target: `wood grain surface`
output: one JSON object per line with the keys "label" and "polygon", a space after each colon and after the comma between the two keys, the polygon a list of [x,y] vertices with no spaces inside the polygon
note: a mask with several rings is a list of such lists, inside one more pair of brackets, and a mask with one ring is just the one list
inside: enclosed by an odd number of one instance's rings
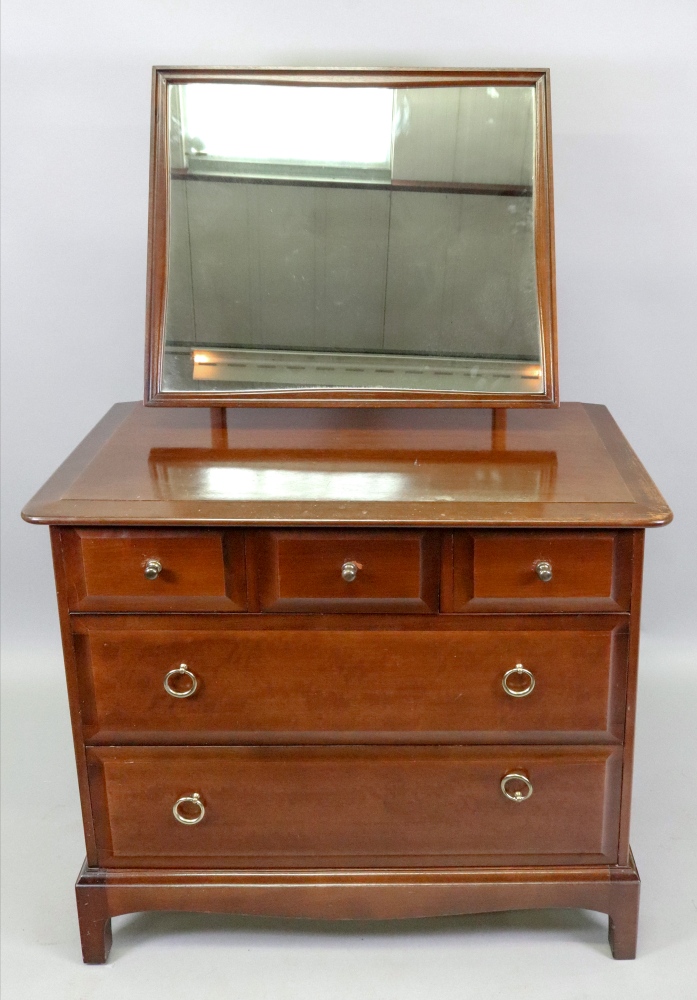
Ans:
{"label": "wood grain surface", "polygon": [[[85,737],[89,743],[270,744],[326,743],[622,743],[628,636],[627,616],[546,617],[541,621],[525,618],[492,618],[485,622],[479,616],[463,630],[419,629],[380,628],[373,618],[350,619],[352,630],[338,625],[307,629],[305,619],[283,618],[282,628],[265,629],[258,616],[244,628],[219,629],[220,621],[192,630],[190,618],[140,617],[137,631],[128,617],[120,618],[121,627],[106,628],[100,615],[80,620],[75,642]],[[164,690],[164,676],[184,662],[198,682],[193,696],[177,700]],[[533,674],[535,685],[530,695],[516,698],[504,692],[503,676],[520,662]],[[527,676],[508,681],[513,689],[528,686]],[[183,691],[192,685],[188,677],[180,685]]]}
{"label": "wood grain surface", "polygon": [[543,528],[547,527],[626,528],[665,524],[673,517],[669,508],[604,407],[571,403],[557,409],[508,411],[506,429],[492,427],[491,412],[472,410],[230,410],[224,428],[204,410],[147,408],[133,403],[118,405],[83,442],[23,510],[24,519],[38,523],[89,525],[217,526],[321,526]]}
{"label": "wood grain surface", "polygon": [[[453,610],[459,612],[616,612],[629,610],[632,573],[632,531],[533,531],[506,531],[454,532],[453,549]],[[552,568],[552,580],[542,581],[537,574],[535,568],[540,561],[548,561]]]}
{"label": "wood grain surface", "polygon": [[180,910],[323,919],[394,919],[555,907],[592,909],[609,915],[609,939],[613,956],[619,960],[635,958],[640,879],[631,854],[627,866],[554,866],[449,868],[445,869],[406,868],[396,871],[336,870],[287,872],[205,871],[186,869],[102,869],[83,865],[76,887],[84,961],[101,964],[107,959],[111,941],[111,917],[132,912],[152,910]]}
{"label": "wood grain surface", "polygon": [[[245,553],[242,533],[238,531],[200,530],[173,531],[134,529],[126,530],[80,528],[62,531],[61,542],[69,581],[68,600],[72,611],[237,611],[246,609]],[[162,569],[156,579],[148,579],[144,574],[146,563],[152,559],[159,561]]]}
{"label": "wood grain surface", "polygon": [[[621,749],[610,747],[332,747],[183,748],[179,747],[95,747],[87,749],[91,793],[98,806],[95,812],[100,866],[130,867],[187,864],[202,868],[398,867],[418,859],[422,865],[616,863]],[[184,827],[171,812],[178,798],[198,793],[206,809],[202,822]],[[500,784],[507,773],[523,773],[533,785],[533,795],[525,802],[512,802],[503,795]],[[513,781],[512,792],[523,785]]]}
{"label": "wood grain surface", "polygon": [[[88,862],[76,889],[85,961],[105,961],[113,915],[139,909],[164,908],[332,917],[393,917],[541,906],[587,906],[608,913],[614,956],[634,956],[640,882],[628,847],[644,527],[669,521],[671,512],[604,408],[571,404],[557,410],[511,411],[505,421],[475,410],[228,411],[228,419],[196,409],[168,411],[126,403],[115,407],[24,510],[27,520],[50,524]],[[174,699],[164,691],[164,675],[185,662],[199,684],[192,698]],[[171,813],[177,798],[197,791],[206,805],[204,822],[185,828]],[[502,676],[519,662],[536,678],[533,693],[517,700],[503,691]],[[510,771],[528,776],[535,790],[528,802],[508,802],[500,791],[501,778]],[[534,575],[535,561],[545,558],[554,566],[549,584]],[[160,559],[164,571],[155,581],[144,578],[148,558]],[[347,558],[361,564],[355,582],[340,579]]]}
{"label": "wood grain surface", "polygon": [[[440,533],[432,531],[298,531],[267,531],[255,532],[250,547],[254,554],[260,610],[278,612],[437,612],[440,571]],[[357,568],[356,578],[348,582],[342,578],[342,566],[351,561]]]}

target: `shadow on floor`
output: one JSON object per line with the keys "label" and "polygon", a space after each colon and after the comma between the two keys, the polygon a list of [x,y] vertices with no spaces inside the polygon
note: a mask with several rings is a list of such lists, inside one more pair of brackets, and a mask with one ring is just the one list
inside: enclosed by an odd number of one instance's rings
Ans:
{"label": "shadow on floor", "polygon": [[245,947],[253,947],[255,943],[268,945],[270,936],[283,937],[287,943],[298,943],[309,937],[378,940],[408,938],[431,943],[439,937],[448,938],[455,934],[462,935],[463,942],[484,935],[529,935],[533,933],[558,939],[576,938],[597,950],[610,954],[607,938],[608,921],[605,915],[591,911],[572,909],[543,909],[430,918],[381,921],[347,920],[337,921],[175,912],[145,912],[114,918],[114,951],[128,950],[159,937],[195,938],[197,946],[206,945],[206,939],[219,946],[222,936],[229,936],[231,945],[236,937],[244,936]]}

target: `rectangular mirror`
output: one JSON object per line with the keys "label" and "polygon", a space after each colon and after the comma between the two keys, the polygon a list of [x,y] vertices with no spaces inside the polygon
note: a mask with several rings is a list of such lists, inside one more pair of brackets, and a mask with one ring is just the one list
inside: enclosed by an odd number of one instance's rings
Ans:
{"label": "rectangular mirror", "polygon": [[426,405],[525,406],[556,405],[554,281],[547,72],[541,71],[403,71],[155,70],[146,403],[164,405]]}

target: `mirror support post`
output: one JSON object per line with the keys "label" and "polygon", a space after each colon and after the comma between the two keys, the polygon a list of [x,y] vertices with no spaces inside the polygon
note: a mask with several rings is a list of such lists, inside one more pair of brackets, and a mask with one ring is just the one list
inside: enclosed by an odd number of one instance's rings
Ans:
{"label": "mirror support post", "polygon": [[491,445],[492,451],[505,451],[506,445],[507,410],[502,408],[492,408],[491,437]]}
{"label": "mirror support post", "polygon": [[227,407],[210,407],[211,444],[213,448],[227,448]]}

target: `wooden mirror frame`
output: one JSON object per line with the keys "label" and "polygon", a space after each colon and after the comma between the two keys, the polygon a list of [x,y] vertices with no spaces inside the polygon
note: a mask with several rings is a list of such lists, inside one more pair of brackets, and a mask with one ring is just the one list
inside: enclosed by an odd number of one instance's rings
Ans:
{"label": "wooden mirror frame", "polygon": [[[556,313],[549,70],[526,69],[279,69],[153,68],[146,332],[145,405],[177,407],[287,406],[370,407],[486,407],[493,408],[558,406]],[[540,394],[443,392],[411,389],[407,390],[318,388],[183,392],[163,390],[163,369],[168,262],[169,193],[168,84],[212,83],[225,81],[275,84],[339,86],[362,85],[398,87],[411,86],[534,86],[536,117],[534,195],[535,254],[545,393]]]}

